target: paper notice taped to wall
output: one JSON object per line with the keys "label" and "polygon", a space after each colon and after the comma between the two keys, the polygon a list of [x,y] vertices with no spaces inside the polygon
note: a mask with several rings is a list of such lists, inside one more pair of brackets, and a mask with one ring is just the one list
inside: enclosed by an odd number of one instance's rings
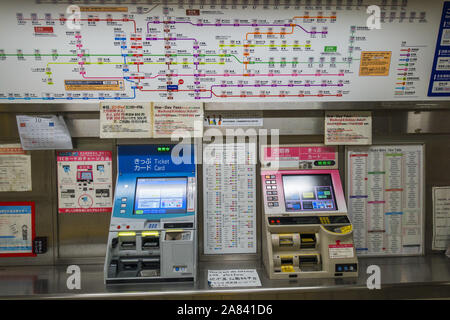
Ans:
{"label": "paper notice taped to wall", "polygon": [[100,138],[151,138],[153,133],[152,126],[152,112],[151,103],[101,103],[100,108]]}
{"label": "paper notice taped to wall", "polygon": [[203,137],[203,104],[194,102],[167,102],[155,102],[153,105],[153,136],[156,138],[171,138],[173,133],[178,137]]}
{"label": "paper notice taped to wall", "polygon": [[57,152],[58,191],[59,213],[90,213],[111,212],[112,208],[112,151],[72,151],[68,152]]}
{"label": "paper notice taped to wall", "polygon": [[325,113],[325,145],[368,145],[372,144],[372,121],[371,112],[338,111],[334,111]]}
{"label": "paper notice taped to wall", "polygon": [[32,191],[31,162],[31,156],[26,154],[26,153],[22,148],[20,144],[2,144],[0,147],[0,192],[17,192]]}

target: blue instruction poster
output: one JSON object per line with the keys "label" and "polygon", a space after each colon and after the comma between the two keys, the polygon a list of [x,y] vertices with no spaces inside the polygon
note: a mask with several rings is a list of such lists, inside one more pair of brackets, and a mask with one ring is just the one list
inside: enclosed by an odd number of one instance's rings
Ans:
{"label": "blue instruction poster", "polygon": [[32,244],[35,234],[35,206],[34,202],[0,202],[0,257],[34,256]]}
{"label": "blue instruction poster", "polygon": [[450,96],[450,2],[444,2],[443,12],[440,24],[432,70],[428,92],[428,96]]}

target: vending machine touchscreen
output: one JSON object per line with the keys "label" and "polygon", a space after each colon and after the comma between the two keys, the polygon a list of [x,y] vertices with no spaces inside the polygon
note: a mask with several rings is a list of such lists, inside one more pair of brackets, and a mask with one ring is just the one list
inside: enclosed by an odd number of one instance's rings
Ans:
{"label": "vending machine touchscreen", "polygon": [[311,145],[262,146],[262,176],[264,219],[263,228],[263,259],[266,271],[271,279],[342,277],[357,277],[358,265],[353,243],[352,226],[347,215],[347,209],[337,164],[337,152],[335,147]]}
{"label": "vending machine touchscreen", "polygon": [[145,145],[134,145],[130,146],[118,146],[118,175],[113,214],[111,219],[104,271],[106,283],[162,281],[195,281],[197,259],[196,196],[196,179],[195,150],[193,145],[171,145],[167,146]]}

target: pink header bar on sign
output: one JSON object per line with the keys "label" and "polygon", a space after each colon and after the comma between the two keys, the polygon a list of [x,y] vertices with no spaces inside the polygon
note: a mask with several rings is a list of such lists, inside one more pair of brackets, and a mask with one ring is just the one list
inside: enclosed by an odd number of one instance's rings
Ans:
{"label": "pink header bar on sign", "polygon": [[59,162],[74,161],[111,161],[112,159],[112,152],[110,151],[72,151],[68,152],[58,152],[57,155],[57,161]]}
{"label": "pink header bar on sign", "polygon": [[266,147],[264,154],[264,161],[271,161],[306,160],[336,160],[336,148],[332,146],[286,146],[284,147]]}

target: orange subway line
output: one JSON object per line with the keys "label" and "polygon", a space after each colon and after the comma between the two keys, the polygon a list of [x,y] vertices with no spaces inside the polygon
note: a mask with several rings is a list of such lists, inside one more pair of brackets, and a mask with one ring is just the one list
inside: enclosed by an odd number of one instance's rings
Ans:
{"label": "orange subway line", "polygon": [[292,29],[291,32],[278,32],[280,33],[272,32],[252,32],[246,33],[246,40],[248,40],[248,35],[251,34],[259,35],[262,34],[270,35],[275,34],[283,35],[288,34],[293,34],[294,32],[294,26],[296,25],[291,24]]}

